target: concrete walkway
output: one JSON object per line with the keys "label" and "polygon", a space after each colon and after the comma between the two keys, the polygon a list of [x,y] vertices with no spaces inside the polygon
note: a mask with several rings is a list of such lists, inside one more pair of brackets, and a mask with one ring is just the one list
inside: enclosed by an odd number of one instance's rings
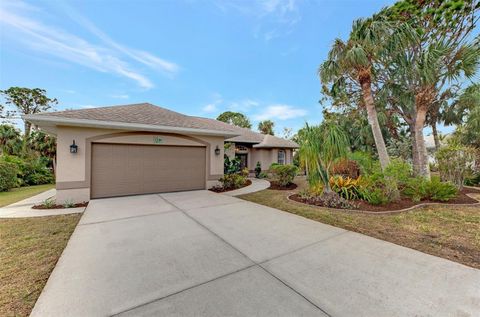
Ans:
{"label": "concrete walkway", "polygon": [[257,192],[266,189],[270,186],[270,182],[264,179],[250,178],[248,178],[252,181],[251,185],[235,190],[223,193],[225,195],[232,196],[236,196]]}
{"label": "concrete walkway", "polygon": [[82,213],[85,209],[84,207],[78,208],[54,209],[32,209],[33,206],[40,204],[45,200],[49,198],[54,198],[56,191],[55,189],[51,189],[31,197],[7,206],[0,208],[0,218],[15,218],[32,217],[36,217],[67,214],[78,213]]}
{"label": "concrete walkway", "polygon": [[206,191],[186,192],[92,200],[87,208],[33,310],[32,316],[331,316],[480,316],[480,271],[463,265],[359,234],[315,222],[295,215],[227,196]]}

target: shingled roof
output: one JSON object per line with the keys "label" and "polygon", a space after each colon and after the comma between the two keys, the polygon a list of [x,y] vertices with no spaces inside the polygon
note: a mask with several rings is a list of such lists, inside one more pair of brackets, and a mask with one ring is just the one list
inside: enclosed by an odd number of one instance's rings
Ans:
{"label": "shingled roof", "polygon": [[226,136],[230,136],[227,141],[234,142],[251,143],[258,147],[268,148],[269,147],[282,147],[295,148],[299,146],[292,141],[268,135],[268,136],[243,128],[238,127],[213,119],[186,115],[173,111],[148,103],[135,104],[84,109],[69,110],[54,112],[48,112],[32,115],[25,116],[25,119],[36,124],[39,122],[53,122],[57,121],[63,125],[78,125],[87,126],[94,123],[97,128],[101,123],[111,125],[116,123],[120,123],[145,127],[167,127],[188,129],[188,131],[200,133],[208,131],[211,134],[216,131]]}

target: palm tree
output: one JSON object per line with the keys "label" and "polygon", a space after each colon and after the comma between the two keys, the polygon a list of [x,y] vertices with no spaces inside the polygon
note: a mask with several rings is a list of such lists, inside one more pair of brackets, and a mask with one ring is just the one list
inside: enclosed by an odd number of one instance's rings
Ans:
{"label": "palm tree", "polygon": [[381,21],[365,20],[360,19],[354,22],[350,36],[347,42],[337,39],[334,44],[328,55],[328,59],[321,65],[318,72],[323,85],[332,85],[330,90],[333,95],[342,93],[341,91],[348,87],[353,87],[353,89],[360,91],[363,103],[367,111],[368,121],[371,128],[382,169],[386,168],[390,161],[379,123],[372,90],[372,82],[375,78],[375,74],[374,70],[376,61],[382,53],[383,47],[387,37],[391,34],[390,27],[387,23]]}
{"label": "palm tree", "polygon": [[299,152],[300,158],[308,171],[308,180],[310,185],[314,186],[320,183],[324,185],[324,193],[332,192],[329,181],[330,179],[330,172],[333,164],[336,160],[346,158],[349,151],[349,142],[346,133],[337,125],[327,123],[320,126],[310,126],[307,124],[302,130],[302,136],[300,142],[300,147]]}
{"label": "palm tree", "polygon": [[263,134],[275,135],[274,134],[273,128],[274,126],[274,122],[270,120],[265,120],[258,123],[258,130]]}
{"label": "palm tree", "polygon": [[0,154],[16,155],[20,153],[22,149],[22,140],[21,135],[19,130],[12,125],[6,124],[0,124]]}
{"label": "palm tree", "polygon": [[33,150],[37,152],[42,156],[48,158],[51,162],[54,175],[56,170],[56,138],[39,130],[35,130],[31,132],[28,141],[29,147]]}

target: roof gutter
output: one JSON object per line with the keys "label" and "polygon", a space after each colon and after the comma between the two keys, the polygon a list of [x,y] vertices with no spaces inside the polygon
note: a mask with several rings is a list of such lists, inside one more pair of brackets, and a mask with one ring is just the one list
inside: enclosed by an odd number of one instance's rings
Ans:
{"label": "roof gutter", "polygon": [[231,138],[240,134],[233,132],[204,129],[189,128],[155,125],[107,121],[83,119],[62,118],[62,117],[43,115],[37,115],[24,115],[22,118],[32,123],[41,127],[44,126],[67,126],[84,127],[108,129],[113,129],[128,130],[172,133],[181,133],[185,134],[221,136]]}

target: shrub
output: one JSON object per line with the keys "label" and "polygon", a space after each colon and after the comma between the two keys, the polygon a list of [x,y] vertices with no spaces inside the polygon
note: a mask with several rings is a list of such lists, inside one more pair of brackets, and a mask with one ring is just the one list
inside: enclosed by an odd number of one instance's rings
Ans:
{"label": "shrub", "polygon": [[76,204],[72,201],[74,200],[69,199],[67,200],[65,200],[63,204],[63,207],[66,208],[72,208],[76,206]]}
{"label": "shrub", "polygon": [[363,198],[363,193],[359,190],[362,185],[362,181],[361,177],[356,178],[358,179],[353,179],[349,177],[338,176],[330,177],[330,186],[333,191],[337,193],[342,197],[348,200],[360,199]]}
{"label": "shrub", "polygon": [[460,189],[463,187],[465,177],[466,177],[472,168],[477,154],[477,149],[471,147],[453,143],[439,149],[436,154],[436,158],[438,165],[438,167],[442,180],[449,181],[454,184]]}
{"label": "shrub", "polygon": [[321,195],[317,199],[323,206],[332,208],[349,209],[354,209],[358,208],[356,205],[337,194],[338,193],[332,192],[325,192]]}
{"label": "shrub", "polygon": [[480,183],[480,172],[475,172],[477,173],[473,173],[464,180],[464,184],[468,186],[478,186]]}
{"label": "shrub", "polygon": [[374,187],[370,189],[366,187],[361,187],[360,190],[361,196],[362,194],[362,199],[373,205],[383,205],[389,202],[390,202],[390,200],[381,188],[377,187]]}
{"label": "shrub", "polygon": [[259,161],[256,163],[255,172],[255,177],[258,178],[259,178],[260,175],[262,171],[261,167],[261,163]]}
{"label": "shrub", "polygon": [[428,198],[435,201],[448,201],[453,198],[457,196],[458,191],[455,185],[449,182],[441,182],[438,177],[432,177],[431,181],[426,183],[426,193]]}
{"label": "shrub", "polygon": [[56,203],[54,199],[50,198],[48,198],[44,200],[41,205],[46,208],[49,209],[47,208],[52,208],[54,207]]}
{"label": "shrub", "polygon": [[17,168],[14,164],[8,162],[0,161],[0,191],[7,191],[14,187],[18,184],[17,173],[18,173]]}
{"label": "shrub", "polygon": [[396,181],[398,186],[401,187],[405,185],[408,180],[412,178],[412,170],[411,165],[401,159],[393,159],[390,163],[386,168],[383,174],[386,179]]}
{"label": "shrub", "polygon": [[404,187],[402,190],[402,194],[410,198],[412,201],[417,202],[427,197],[427,185],[428,181],[425,178],[421,177],[414,177],[416,178],[411,178],[406,182]]}
{"label": "shrub", "polygon": [[359,165],[356,161],[347,159],[342,159],[334,164],[332,168],[332,174],[342,175],[342,176],[354,179],[358,178],[360,175],[360,169]]}
{"label": "shrub", "polygon": [[260,173],[258,178],[263,179],[264,178],[268,178],[268,174],[266,172],[262,172]]}
{"label": "shrub", "polygon": [[54,176],[50,169],[47,167],[48,159],[43,158],[31,157],[21,158],[17,156],[3,156],[2,159],[6,162],[12,163],[16,166],[17,172],[17,177],[19,180],[19,186],[35,185],[46,184],[54,182]]}
{"label": "shrub", "polygon": [[356,162],[357,163],[360,170],[361,174],[366,175],[372,174],[378,164],[374,161],[370,153],[366,152],[358,151],[356,151],[349,154],[349,159]]}
{"label": "shrub", "polygon": [[219,180],[222,184],[223,188],[227,190],[236,189],[242,187],[246,182],[246,177],[240,174],[226,174],[221,178]]}
{"label": "shrub", "polygon": [[286,165],[272,164],[270,168],[271,173],[272,172],[274,180],[278,183],[279,186],[281,186],[285,187],[292,183],[294,178],[295,177],[298,170],[297,166],[291,165]]}
{"label": "shrub", "polygon": [[402,192],[406,196],[412,199],[412,201],[417,202],[428,199],[435,201],[448,201],[451,199],[456,197],[458,192],[456,186],[449,182],[441,182],[438,177],[433,177],[430,181],[426,179],[419,177],[409,179],[406,185]]}
{"label": "shrub", "polygon": [[224,157],[224,174],[232,174],[240,172],[241,167],[240,166],[240,160],[238,157],[231,159],[226,155]]}

